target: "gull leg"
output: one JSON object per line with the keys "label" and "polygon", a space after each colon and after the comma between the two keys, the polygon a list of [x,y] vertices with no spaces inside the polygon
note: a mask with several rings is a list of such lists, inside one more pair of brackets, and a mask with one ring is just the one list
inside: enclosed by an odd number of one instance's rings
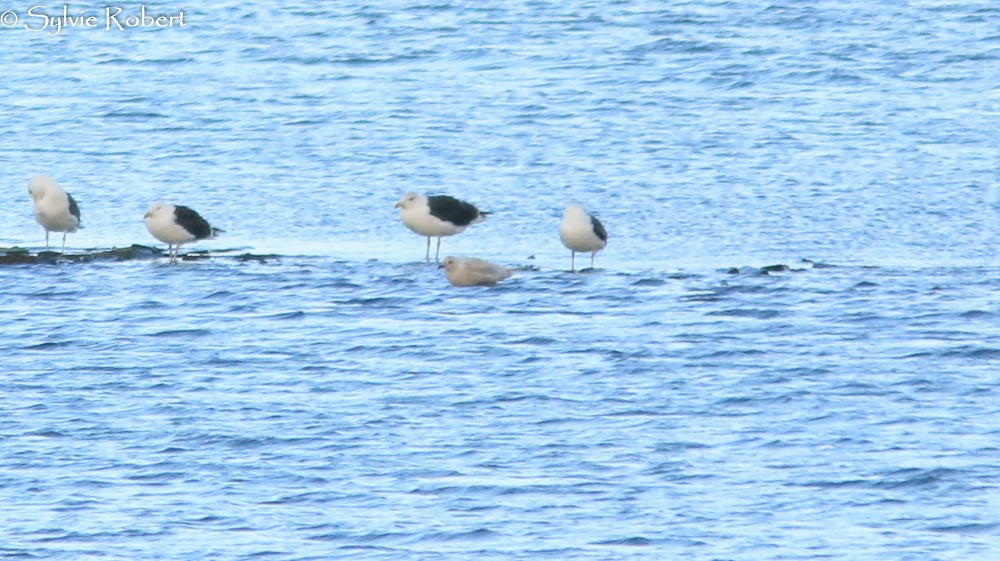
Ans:
{"label": "gull leg", "polygon": [[46,248],[47,252],[50,248],[49,243],[49,232],[46,228],[45,232],[46,238]]}
{"label": "gull leg", "polygon": [[597,252],[592,252],[591,257],[591,269],[594,269],[594,260],[596,253]]}
{"label": "gull leg", "polygon": [[65,252],[66,235],[65,231],[63,234],[62,249],[61,253],[64,254]]}
{"label": "gull leg", "polygon": [[441,241],[441,237],[437,237],[437,245],[435,259],[436,262],[440,262],[439,257],[440,247]]}
{"label": "gull leg", "polygon": [[429,262],[429,252],[431,244],[431,237],[427,237],[427,243],[425,256],[425,260]]}

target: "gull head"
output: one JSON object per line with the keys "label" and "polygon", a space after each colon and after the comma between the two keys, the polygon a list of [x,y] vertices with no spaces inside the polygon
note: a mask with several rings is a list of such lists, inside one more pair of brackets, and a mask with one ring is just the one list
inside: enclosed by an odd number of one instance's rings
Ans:
{"label": "gull head", "polygon": [[564,218],[581,217],[587,216],[583,207],[579,204],[575,203],[571,203],[565,207],[563,214]]}
{"label": "gull head", "polygon": [[441,263],[438,268],[440,269],[444,269],[447,271],[452,271],[456,269],[458,265],[458,259],[452,256],[447,256]]}
{"label": "gull head", "polygon": [[421,195],[415,192],[408,192],[396,203],[395,203],[394,207],[400,209],[404,209],[409,207],[421,198]]}
{"label": "gull head", "polygon": [[59,189],[58,183],[50,176],[46,174],[36,174],[28,181],[28,191],[34,201],[37,201],[42,198],[47,194],[55,191]]}
{"label": "gull head", "polygon": [[162,210],[168,207],[167,203],[159,202],[153,202],[149,207],[144,216],[144,219],[148,219],[154,216]]}

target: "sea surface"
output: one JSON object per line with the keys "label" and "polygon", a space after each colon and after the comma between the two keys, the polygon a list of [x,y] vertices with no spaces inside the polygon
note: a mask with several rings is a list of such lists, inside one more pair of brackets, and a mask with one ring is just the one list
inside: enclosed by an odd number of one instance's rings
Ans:
{"label": "sea surface", "polygon": [[[41,171],[55,177],[80,203],[84,229],[69,235],[67,253],[158,243],[145,229],[141,215],[156,199],[191,206],[225,233],[193,247],[215,256],[171,265],[164,259],[0,267],[0,559],[25,560],[818,560],[994,561],[1000,557],[1000,8],[994,1],[514,1],[146,2],[145,11],[174,25],[106,29],[106,4],[8,2],[0,19],[0,246],[44,250],[44,231],[34,222],[26,180]],[[424,256],[425,240],[404,228],[393,205],[407,191],[454,195],[492,212],[488,220],[442,242],[442,255],[477,256],[515,268],[515,276],[493,288],[453,288]],[[563,206],[577,201],[603,221],[610,241],[591,269],[573,273],[557,232]],[[127,3],[121,15],[142,23],[139,4]]]}

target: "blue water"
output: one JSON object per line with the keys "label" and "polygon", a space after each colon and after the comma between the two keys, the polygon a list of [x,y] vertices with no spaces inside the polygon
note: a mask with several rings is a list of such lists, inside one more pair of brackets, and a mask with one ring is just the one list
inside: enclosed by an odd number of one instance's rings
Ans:
{"label": "blue water", "polygon": [[[188,26],[158,29],[69,28],[55,34],[24,29],[29,5],[11,5],[19,24],[0,31],[4,60],[0,80],[0,247],[42,248],[44,234],[32,217],[26,182],[36,172],[53,174],[80,202],[85,228],[69,236],[69,251],[154,243],[141,214],[157,198],[190,205],[226,233],[201,245],[219,257],[170,265],[163,260],[0,267],[0,559],[373,559],[983,560],[1000,559],[1000,258],[1000,146],[1000,8],[986,1],[566,2],[284,2],[280,8],[252,0],[206,5],[147,2],[152,14],[186,13]],[[407,190],[456,195],[494,214],[442,245],[442,255],[474,255],[516,268],[515,276],[494,288],[453,289],[434,265],[423,263],[424,240],[404,229],[391,205]],[[598,214],[611,236],[593,271],[573,274],[556,230],[564,204],[576,201]],[[73,3],[69,12],[102,15],[105,4]],[[230,251],[275,255],[263,262],[232,260]]]}

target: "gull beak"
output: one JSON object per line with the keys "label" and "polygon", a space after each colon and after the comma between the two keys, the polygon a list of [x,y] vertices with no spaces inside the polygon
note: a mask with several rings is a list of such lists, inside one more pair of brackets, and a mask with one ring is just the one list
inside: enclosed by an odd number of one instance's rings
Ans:
{"label": "gull beak", "polygon": [[444,268],[443,264],[439,264],[438,269],[442,269]]}
{"label": "gull beak", "polygon": [[153,214],[150,212],[146,212],[144,215],[144,219],[148,218]]}
{"label": "gull beak", "polygon": [[394,208],[401,208],[402,204],[401,202],[397,202],[396,204],[395,202]]}

